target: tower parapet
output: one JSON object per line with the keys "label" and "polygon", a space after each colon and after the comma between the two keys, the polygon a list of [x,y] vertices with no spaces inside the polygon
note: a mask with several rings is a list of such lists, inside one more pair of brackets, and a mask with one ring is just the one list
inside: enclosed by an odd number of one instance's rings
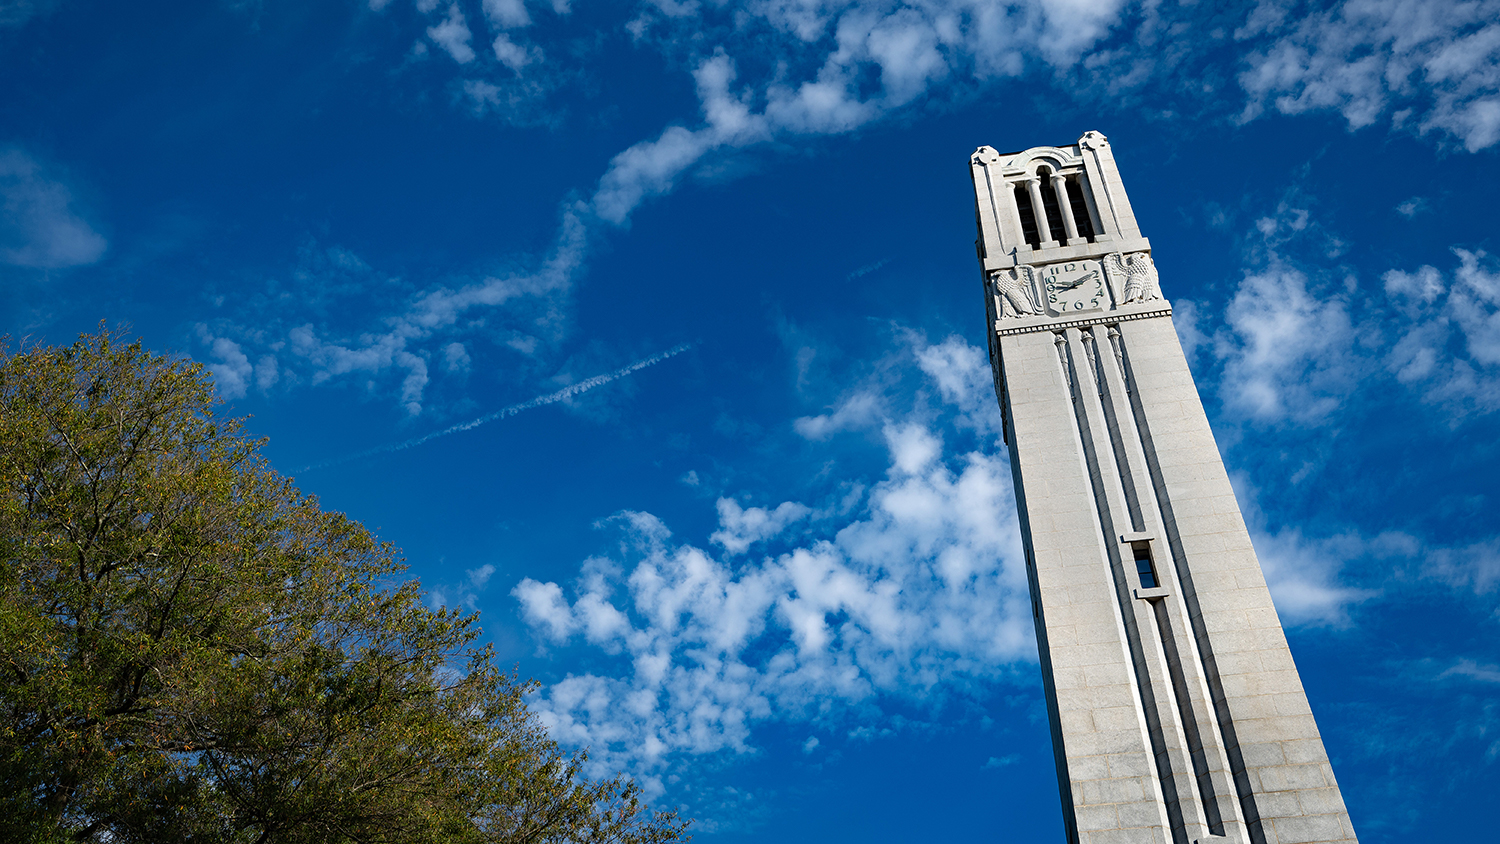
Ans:
{"label": "tower parapet", "polygon": [[1122,184],[1109,142],[1101,133],[1090,131],[1069,147],[1039,147],[1004,155],[985,145],[970,156],[979,234],[975,247],[985,276],[996,285],[993,318],[1063,317],[1114,310],[1118,307],[1159,299],[1149,241],[1142,235]]}

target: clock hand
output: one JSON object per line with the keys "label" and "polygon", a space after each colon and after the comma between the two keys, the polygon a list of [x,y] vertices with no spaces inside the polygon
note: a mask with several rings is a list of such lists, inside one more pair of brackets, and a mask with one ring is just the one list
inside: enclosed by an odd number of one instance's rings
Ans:
{"label": "clock hand", "polygon": [[1056,291],[1065,291],[1075,289],[1084,283],[1093,279],[1098,275],[1098,271],[1096,270],[1085,275],[1081,276],[1067,284],[1063,285],[1055,285],[1052,289]]}

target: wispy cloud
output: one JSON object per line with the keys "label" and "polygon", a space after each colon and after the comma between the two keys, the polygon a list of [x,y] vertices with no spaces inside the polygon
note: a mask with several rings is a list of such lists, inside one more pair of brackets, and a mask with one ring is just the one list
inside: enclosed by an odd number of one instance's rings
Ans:
{"label": "wispy cloud", "polygon": [[1282,201],[1276,212],[1257,221],[1244,273],[1222,308],[1223,323],[1206,328],[1201,303],[1186,303],[1178,317],[1178,329],[1190,358],[1200,349],[1209,349],[1221,369],[1212,389],[1232,416],[1258,423],[1307,425],[1337,420],[1351,410],[1350,398],[1377,389],[1409,389],[1422,401],[1445,409],[1453,426],[1500,409],[1500,265],[1486,251],[1452,247],[1457,264],[1445,270],[1429,265],[1389,269],[1380,274],[1378,292],[1364,290],[1354,270],[1328,263],[1344,246],[1338,237],[1322,229],[1306,209]]}
{"label": "wispy cloud", "polygon": [[1500,411],[1500,265],[1485,252],[1453,248],[1459,264],[1449,275],[1427,264],[1412,271],[1393,269],[1382,275],[1383,287],[1392,305],[1406,318],[1396,331],[1399,338],[1385,360],[1399,381],[1419,391],[1424,399],[1456,410],[1455,419],[1462,418],[1465,410]]}
{"label": "wispy cloud", "polygon": [[1418,545],[1413,537],[1393,533],[1367,538],[1353,532],[1329,537],[1309,538],[1294,527],[1273,534],[1251,529],[1256,551],[1278,612],[1284,624],[1290,626],[1343,626],[1350,623],[1350,613],[1356,605],[1378,597],[1378,591],[1349,585],[1342,576],[1359,563],[1382,562],[1404,558]]}
{"label": "wispy cloud", "polygon": [[416,447],[436,439],[465,431],[539,407],[563,401],[661,362],[691,348],[691,344],[685,343],[635,362],[609,373],[597,375],[555,391],[423,436],[374,448],[305,467],[301,471],[321,469],[380,454],[391,453]]}
{"label": "wispy cloud", "polygon": [[80,213],[70,189],[32,156],[19,148],[0,148],[0,262],[28,268],[55,269],[92,264],[103,256],[108,243]]}
{"label": "wispy cloud", "polygon": [[439,23],[426,29],[428,37],[441,47],[459,64],[467,64],[473,61],[476,55],[471,45],[472,35],[465,18],[457,2],[452,2],[448,8],[447,17]]}
{"label": "wispy cloud", "polygon": [[868,274],[878,271],[890,263],[890,259],[886,258],[860,267],[850,272],[846,277],[846,281],[853,281]]}
{"label": "wispy cloud", "polygon": [[34,17],[48,13],[57,6],[60,0],[4,0],[0,5],[0,27],[19,27]]}
{"label": "wispy cloud", "polygon": [[[412,415],[423,411],[424,366],[448,343],[459,315],[476,308],[497,314],[524,311],[523,301],[541,302],[549,329],[559,334],[569,321],[565,295],[588,258],[592,234],[627,224],[641,203],[669,193],[714,156],[758,146],[842,135],[945,101],[961,102],[982,89],[1003,98],[1007,81],[1039,73],[1057,75],[1067,96],[1119,103],[1125,92],[1150,93],[1159,103],[1197,97],[1174,111],[1216,114],[1224,123],[1272,112],[1333,111],[1360,128],[1382,117],[1481,150],[1500,140],[1500,24],[1500,0],[1349,0],[1311,15],[1296,4],[1266,0],[1207,11],[1203,4],[1145,4],[1115,0],[1061,3],[1037,0],[998,5],[980,0],[937,0],[911,5],[855,0],[845,3],[655,3],[630,11],[638,46],[671,54],[673,66],[690,68],[699,106],[614,155],[586,201],[564,200],[556,243],[539,273],[486,279],[458,290],[432,289],[413,298],[410,309],[378,319],[353,342],[309,325],[282,351],[247,348],[250,358],[274,353],[282,373],[296,370],[288,355],[314,365],[313,382],[350,371],[400,373],[399,399]],[[420,33],[458,60],[450,84],[463,108],[512,118],[555,87],[549,80],[589,72],[566,47],[589,22],[566,17],[569,4],[527,5],[517,0],[487,0],[482,15],[466,17],[457,3],[419,0]],[[1247,375],[1246,412],[1275,415],[1285,406],[1274,382]],[[1269,272],[1257,277],[1267,301],[1298,296],[1297,275]],[[1277,376],[1295,376],[1307,359],[1270,349]],[[1288,318],[1334,319],[1338,301],[1315,310],[1283,311]],[[557,15],[556,27],[530,26],[538,15]],[[1342,374],[1336,369],[1313,374],[1328,387]]]}
{"label": "wispy cloud", "polygon": [[1439,674],[1439,678],[1454,677],[1462,677],[1490,684],[1500,684],[1500,667],[1493,664],[1479,663],[1472,659],[1457,659],[1452,665]]}
{"label": "wispy cloud", "polygon": [[[591,231],[598,224],[583,202],[565,203],[551,249],[537,261],[535,269],[493,275],[458,287],[434,286],[411,296],[397,313],[378,319],[378,330],[341,332],[307,320],[305,311],[267,314],[263,326],[217,325],[199,337],[230,371],[235,368],[214,345],[217,338],[230,336],[239,352],[277,371],[303,383],[321,384],[353,373],[402,376],[395,392],[410,416],[420,415],[429,378],[428,361],[434,357],[447,359],[462,319],[476,311],[488,311],[488,330],[508,347],[529,356],[546,351],[565,334],[566,317],[561,306],[587,256]],[[321,273],[330,277],[335,287],[356,295],[388,282],[356,256],[342,249],[311,252]],[[304,267],[297,270],[299,290],[313,292],[321,310],[333,310],[320,288],[326,285]]]}
{"label": "wispy cloud", "polygon": [[1387,113],[1395,123],[1414,122],[1419,132],[1439,131],[1457,138],[1470,152],[1489,147],[1500,141],[1500,23],[1500,2],[1489,0],[1350,0],[1314,13],[1300,15],[1296,4],[1263,0],[1236,36],[1254,45],[1239,80],[1249,99],[1244,118],[1252,118],[1268,107],[1287,114],[1324,110],[1338,111],[1353,129],[1371,125]]}
{"label": "wispy cloud", "polygon": [[[1266,0],[1226,9],[1103,0],[1058,4],[1034,0],[1000,6],[975,0],[943,0],[911,5],[855,0],[837,4],[656,4],[633,23],[640,42],[674,53],[689,44],[704,44],[693,64],[702,122],[670,126],[618,155],[601,181],[596,210],[605,219],[622,223],[640,200],[667,192],[708,153],[794,137],[840,135],[892,117],[925,100],[960,99],[977,88],[999,88],[1006,80],[1044,70],[1094,83],[1072,86],[1074,96],[1117,101],[1122,90],[1150,91],[1159,103],[1197,97],[1186,110],[1215,112],[1222,121],[1249,120],[1267,112],[1337,111],[1356,129],[1382,118],[1459,139],[1472,152],[1500,141],[1500,70],[1500,0],[1350,0],[1312,15],[1292,4]],[[745,67],[767,69],[742,76]]]}

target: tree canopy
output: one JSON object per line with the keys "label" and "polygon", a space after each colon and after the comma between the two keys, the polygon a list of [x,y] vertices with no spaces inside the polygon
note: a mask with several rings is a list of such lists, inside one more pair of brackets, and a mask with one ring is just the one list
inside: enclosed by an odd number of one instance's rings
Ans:
{"label": "tree canopy", "polygon": [[477,646],[477,616],[427,608],[393,548],[341,513],[327,512],[270,467],[238,420],[216,418],[210,378],[198,364],[154,354],[102,330],[67,347],[0,348],[0,818],[0,840],[62,842],[611,842],[648,844],[684,840],[686,824],[673,813],[652,812],[630,780],[591,781],[582,774],[583,756],[563,753],[525,706],[530,684],[497,667],[490,648]]}

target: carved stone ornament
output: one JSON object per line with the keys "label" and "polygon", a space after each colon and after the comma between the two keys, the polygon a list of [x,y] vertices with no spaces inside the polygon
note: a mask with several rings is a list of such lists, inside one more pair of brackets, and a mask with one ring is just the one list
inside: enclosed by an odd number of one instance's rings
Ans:
{"label": "carved stone ornament", "polygon": [[1109,145],[1108,139],[1103,135],[1096,131],[1088,131],[1081,136],[1078,143],[1081,148],[1087,150],[1095,150],[1100,149]]}
{"label": "carved stone ornament", "polygon": [[1001,305],[1000,318],[1044,315],[1041,307],[1034,299],[1034,269],[1027,265],[1019,265],[1010,269],[993,270],[990,274],[990,280]]}
{"label": "carved stone ornament", "polygon": [[1124,281],[1121,304],[1128,304],[1161,299],[1158,274],[1150,255],[1147,251],[1127,254],[1113,253],[1106,258],[1112,269],[1124,276]]}
{"label": "carved stone ornament", "polygon": [[971,163],[978,165],[988,165],[997,164],[1000,160],[1000,155],[994,148],[987,146],[980,146],[971,157]]}

